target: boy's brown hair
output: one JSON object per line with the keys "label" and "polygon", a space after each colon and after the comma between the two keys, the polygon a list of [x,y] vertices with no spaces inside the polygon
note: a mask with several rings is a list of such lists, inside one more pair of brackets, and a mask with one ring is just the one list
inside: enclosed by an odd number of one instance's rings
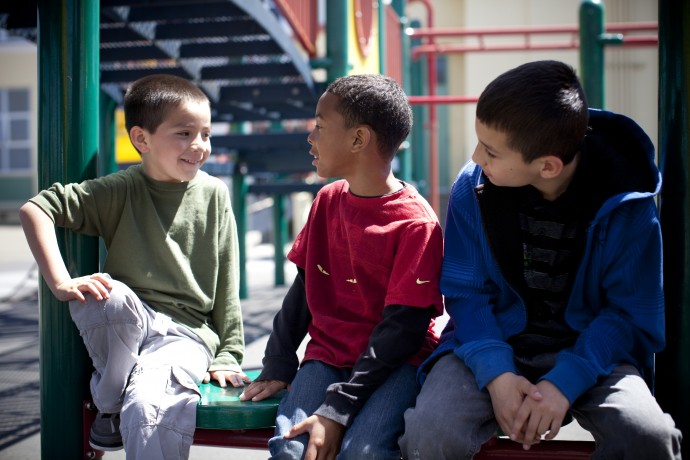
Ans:
{"label": "boy's brown hair", "polygon": [[153,74],[137,80],[127,89],[124,98],[124,106],[125,124],[128,134],[134,126],[139,126],[153,134],[167,116],[170,110],[179,107],[182,102],[187,101],[211,104],[205,93],[190,81],[177,76],[165,74]]}
{"label": "boy's brown hair", "polygon": [[588,108],[583,89],[573,68],[559,61],[547,60],[527,63],[510,70],[500,75],[488,85],[479,97],[476,110],[477,119],[491,128],[506,134],[509,147],[521,153],[525,162],[529,163],[538,158],[549,155],[557,155],[566,165],[572,160],[580,149],[588,127]]}

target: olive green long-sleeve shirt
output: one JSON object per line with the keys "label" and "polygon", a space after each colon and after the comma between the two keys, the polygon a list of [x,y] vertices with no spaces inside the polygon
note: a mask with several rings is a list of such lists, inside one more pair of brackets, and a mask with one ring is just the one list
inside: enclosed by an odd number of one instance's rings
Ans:
{"label": "olive green long-sleeve shirt", "polygon": [[[133,166],[126,170],[77,184],[54,184],[30,200],[51,216],[56,226],[67,228],[79,233],[102,237],[108,252],[103,271],[127,285],[151,308],[166,314],[198,335],[215,357],[209,370],[240,370],[244,349],[243,329],[238,290],[239,259],[237,230],[230,203],[227,186],[220,180],[200,171],[192,181],[185,183],[156,182],[145,175],[140,166]],[[72,274],[79,277],[87,274]]]}

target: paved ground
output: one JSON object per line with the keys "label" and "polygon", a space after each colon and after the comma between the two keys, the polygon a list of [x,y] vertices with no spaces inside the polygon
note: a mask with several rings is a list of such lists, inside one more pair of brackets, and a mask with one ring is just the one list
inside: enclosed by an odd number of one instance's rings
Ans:
{"label": "paved ground", "polygon": [[[38,275],[20,227],[15,225],[0,225],[0,327],[0,415],[0,460],[35,460],[40,458],[39,361],[38,342],[38,300],[37,295]],[[256,246],[248,254],[247,276],[249,281],[249,298],[242,301],[247,349],[244,367],[248,370],[260,368],[265,344],[271,329],[272,319],[279,306],[288,287],[274,287],[272,247]],[[256,460],[268,458],[267,451],[243,449],[227,449],[193,445],[190,460],[207,460],[214,457]],[[591,439],[588,433],[572,424],[563,430],[560,439]],[[295,272],[292,264],[285,264],[285,278],[288,283],[293,279]],[[124,451],[105,454],[107,460],[125,459]]]}

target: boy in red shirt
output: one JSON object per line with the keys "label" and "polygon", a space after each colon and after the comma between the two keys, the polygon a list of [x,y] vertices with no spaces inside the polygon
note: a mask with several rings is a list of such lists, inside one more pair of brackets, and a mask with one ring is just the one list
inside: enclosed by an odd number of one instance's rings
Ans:
{"label": "boy in red shirt", "polygon": [[[305,225],[287,257],[297,265],[298,273],[274,322],[263,362],[264,368],[259,378],[245,389],[242,399],[258,401],[289,387],[278,411],[275,437],[268,442],[272,458],[383,458],[400,459],[397,439],[403,433],[404,411],[413,404],[419,389],[415,379],[417,366],[437,346],[438,338],[433,330],[434,318],[442,313],[443,307],[438,285],[443,250],[442,233],[437,217],[424,198],[412,186],[395,178],[390,164],[398,148],[410,131],[413,117],[405,94],[393,79],[378,75],[345,76],[332,83],[321,97],[316,108],[316,125],[308,138],[318,175],[325,178],[343,178],[324,187],[316,197]],[[301,366],[295,352],[308,332],[310,337]]]}

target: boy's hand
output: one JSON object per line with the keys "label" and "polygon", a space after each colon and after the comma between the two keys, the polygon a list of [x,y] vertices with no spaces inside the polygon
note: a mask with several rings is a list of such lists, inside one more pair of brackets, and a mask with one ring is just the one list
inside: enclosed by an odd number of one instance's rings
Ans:
{"label": "boy's hand", "polygon": [[217,371],[213,371],[207,372],[203,380],[203,383],[207,383],[213,379],[219,382],[220,386],[224,388],[226,387],[228,381],[234,387],[242,387],[246,383],[250,383],[251,381],[247,375],[242,372],[238,372],[225,370],[219,370]]}
{"label": "boy's hand", "polygon": [[304,433],[309,433],[309,441],[305,453],[304,460],[334,460],[340,449],[345,430],[344,426],[323,416],[313,415],[293,427],[284,437],[291,438],[298,436]]}
{"label": "boy's hand", "polygon": [[56,285],[53,292],[57,299],[61,301],[68,301],[77,300],[82,303],[86,303],[85,294],[91,294],[99,301],[108,299],[112,286],[111,279],[108,275],[101,273],[96,273],[91,275],[75,278],[71,278],[61,282]]}
{"label": "boy's hand", "polygon": [[240,401],[246,401],[250,400],[256,402],[270,397],[279,391],[285,388],[289,388],[289,384],[283,381],[275,380],[263,380],[261,381],[254,381],[246,388],[240,396]]}
{"label": "boy's hand", "polygon": [[537,386],[533,384],[523,377],[510,372],[506,372],[493,379],[487,386],[491,399],[495,417],[503,432],[513,440],[521,440],[520,431],[515,431],[516,427],[516,415],[523,404],[525,399],[540,401],[542,397]]}
{"label": "boy's hand", "polygon": [[523,449],[528,450],[531,445],[539,443],[542,435],[546,434],[545,439],[549,440],[554,438],[560,430],[564,418],[570,405],[568,400],[555,385],[548,381],[543,380],[536,384],[542,397],[541,401],[530,398],[526,398],[517,413],[511,433],[521,433],[515,440],[523,443]]}

